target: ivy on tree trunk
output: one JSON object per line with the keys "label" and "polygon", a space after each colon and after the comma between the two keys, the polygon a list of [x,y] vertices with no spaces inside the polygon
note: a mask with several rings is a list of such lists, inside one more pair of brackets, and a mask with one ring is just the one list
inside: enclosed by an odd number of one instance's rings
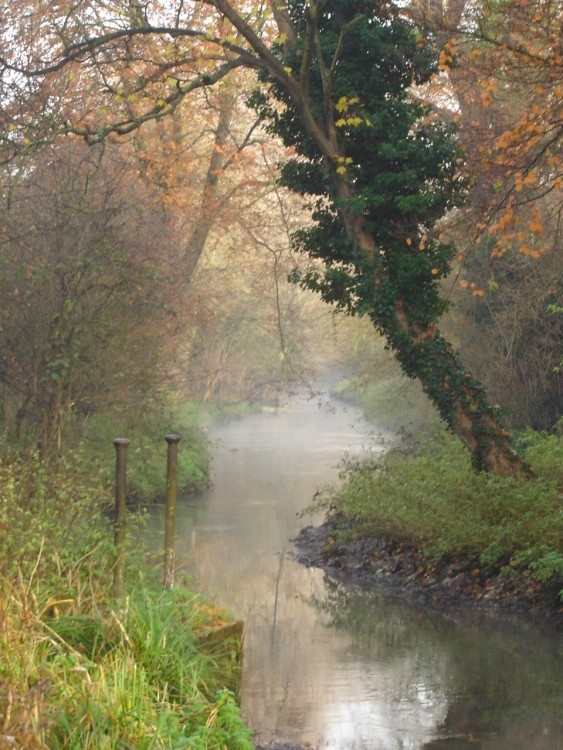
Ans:
{"label": "ivy on tree trunk", "polygon": [[319,293],[323,299],[352,315],[367,315],[385,337],[407,376],[418,379],[444,420],[470,450],[475,468],[501,475],[526,476],[530,470],[512,448],[509,434],[502,426],[498,409],[490,405],[484,388],[472,374],[466,371],[457,353],[439,332],[438,321],[448,306],[440,290],[440,280],[449,273],[456,248],[443,240],[435,225],[447,213],[463,203],[467,184],[460,168],[463,160],[453,127],[433,117],[432,109],[417,97],[415,87],[426,84],[437,71],[438,54],[429,36],[399,12],[379,3],[348,0],[309,4],[299,0],[287,3],[286,16],[295,32],[289,45],[285,34],[278,50],[285,70],[299,83],[297,89],[287,83],[275,68],[261,78],[266,86],[251,101],[270,130],[297,153],[282,166],[281,184],[304,196],[312,210],[313,223],[294,234],[294,246],[318,262],[307,272],[293,274],[293,280]]}

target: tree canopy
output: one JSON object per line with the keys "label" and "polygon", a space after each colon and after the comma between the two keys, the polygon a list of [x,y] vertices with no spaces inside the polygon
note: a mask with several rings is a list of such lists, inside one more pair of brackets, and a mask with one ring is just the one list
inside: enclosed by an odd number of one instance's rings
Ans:
{"label": "tree canopy", "polygon": [[[322,264],[301,275],[301,281],[350,313],[367,315],[387,339],[407,375],[419,379],[442,416],[471,451],[476,468],[517,476],[528,471],[511,449],[509,438],[483,388],[439,331],[438,320],[446,307],[439,283],[455,257],[454,247],[441,237],[440,220],[462,200],[466,187],[458,138],[436,108],[423,101],[426,88],[453,66],[453,45],[443,37],[449,26],[434,13],[425,19],[418,8],[371,0],[302,0],[264,4],[210,0],[146,4],[86,0],[78,4],[36,2],[31,9],[17,1],[4,10],[0,61],[3,91],[1,117],[5,120],[4,151],[7,159],[66,133],[94,142],[131,133],[149,121],[173,114],[189,93],[215,85],[238,68],[258,69],[263,89],[253,100],[272,133],[280,136],[297,154],[282,168],[281,182],[305,197],[312,210],[312,223],[295,234],[296,245]],[[481,29],[479,8],[468,8],[464,34],[482,37],[488,45],[508,44],[495,23]],[[451,32],[463,26],[460,11]],[[519,55],[517,36],[508,41]],[[549,143],[541,153],[552,159]]]}

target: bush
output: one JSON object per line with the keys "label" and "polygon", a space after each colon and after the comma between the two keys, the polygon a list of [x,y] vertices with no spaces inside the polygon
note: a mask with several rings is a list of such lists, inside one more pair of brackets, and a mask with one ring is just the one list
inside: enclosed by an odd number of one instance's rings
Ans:
{"label": "bush", "polygon": [[416,446],[413,454],[398,448],[357,461],[348,461],[343,465],[341,475],[343,483],[324,496],[322,503],[332,517],[339,517],[347,535],[389,537],[414,544],[427,557],[436,562],[456,559],[529,572],[536,580],[563,582],[563,512],[561,503],[562,469],[562,439],[556,436],[536,435],[527,437],[528,448],[526,456],[537,473],[537,479],[523,481],[476,473],[472,470],[468,453],[455,438],[438,428],[432,439]]}

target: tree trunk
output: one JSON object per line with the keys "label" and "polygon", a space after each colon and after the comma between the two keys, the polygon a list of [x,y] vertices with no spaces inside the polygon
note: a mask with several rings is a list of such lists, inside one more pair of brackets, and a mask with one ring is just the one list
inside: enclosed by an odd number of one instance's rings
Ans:
{"label": "tree trunk", "polygon": [[198,217],[193,231],[186,245],[186,250],[182,265],[182,273],[188,282],[192,277],[204,249],[211,230],[218,216],[220,199],[219,190],[219,177],[225,164],[224,149],[228,142],[235,103],[236,99],[233,91],[228,91],[220,96],[219,115],[215,133],[213,149],[211,153],[205,178]]}
{"label": "tree trunk", "polygon": [[510,433],[502,426],[500,408],[490,405],[486,391],[474,375],[465,369],[458,354],[440,332],[436,325],[430,325],[425,331],[417,332],[415,327],[408,327],[408,317],[399,303],[395,317],[397,330],[387,330],[387,337],[403,370],[409,377],[416,378],[421,382],[423,389],[453,433],[457,435],[470,452],[474,468],[478,471],[486,471],[499,476],[525,478],[533,477],[533,472],[529,466],[515,451],[512,446]]}
{"label": "tree trunk", "polygon": [[[422,328],[409,310],[416,310],[419,291],[413,287],[411,300],[402,299],[396,300],[394,310],[372,308],[368,314],[377,330],[384,334],[403,371],[408,377],[417,379],[447,425],[469,450],[474,468],[501,476],[524,478],[533,476],[532,468],[513,450],[510,433],[501,424],[500,408],[490,405],[485,388],[474,375],[465,368],[458,354],[440,332],[436,321]],[[362,251],[365,258],[373,264],[373,285],[380,291],[389,280],[379,260],[380,256],[374,237],[366,228],[363,216],[349,208],[353,203],[353,187],[340,179],[338,186],[343,205],[341,212],[346,233]]]}

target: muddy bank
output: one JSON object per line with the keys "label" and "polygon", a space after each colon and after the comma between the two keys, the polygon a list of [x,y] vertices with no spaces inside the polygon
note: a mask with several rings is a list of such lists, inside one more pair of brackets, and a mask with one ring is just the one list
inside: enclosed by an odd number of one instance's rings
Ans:
{"label": "muddy bank", "polygon": [[397,596],[407,598],[421,606],[446,611],[461,609],[493,613],[516,613],[542,624],[559,627],[563,626],[563,606],[558,596],[559,586],[541,584],[530,577],[519,574],[508,574],[481,566],[477,561],[467,564],[455,560],[437,565],[427,562],[412,546],[395,540],[372,538],[363,538],[342,542],[336,542],[334,521],[328,521],[320,527],[305,527],[293,541],[296,546],[296,559],[305,566],[319,567],[339,582],[363,588],[382,588]]}

